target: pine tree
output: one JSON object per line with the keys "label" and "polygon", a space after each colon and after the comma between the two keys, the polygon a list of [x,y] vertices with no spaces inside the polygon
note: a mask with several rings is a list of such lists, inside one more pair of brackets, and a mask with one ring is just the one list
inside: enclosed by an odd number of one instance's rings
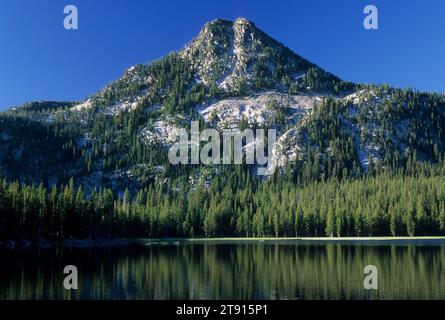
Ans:
{"label": "pine tree", "polygon": [[335,222],[336,218],[335,217],[335,212],[333,206],[330,206],[327,213],[326,228],[326,232],[327,236],[332,237],[333,237],[334,233],[336,229]]}

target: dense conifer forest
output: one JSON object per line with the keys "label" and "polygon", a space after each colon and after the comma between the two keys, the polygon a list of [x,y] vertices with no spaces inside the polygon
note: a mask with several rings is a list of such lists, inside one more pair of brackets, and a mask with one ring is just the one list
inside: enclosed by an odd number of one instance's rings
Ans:
{"label": "dense conifer forest", "polygon": [[440,165],[432,166],[419,163],[410,163],[406,169],[389,173],[378,169],[372,174],[367,174],[357,179],[345,178],[332,178],[310,182],[296,182],[293,173],[286,174],[285,178],[277,176],[266,182],[260,182],[240,166],[236,169],[212,180],[209,185],[191,187],[189,183],[179,180],[173,185],[155,185],[141,190],[132,198],[127,190],[120,198],[109,189],[94,190],[88,198],[81,187],[75,188],[73,179],[65,186],[55,186],[48,190],[43,185],[35,186],[22,185],[17,182],[9,183],[4,179],[0,185],[0,234],[3,239],[18,238],[42,238],[55,240],[69,238],[162,237],[290,237],[316,236],[323,237],[360,236],[400,236],[445,235],[445,166],[442,160]]}

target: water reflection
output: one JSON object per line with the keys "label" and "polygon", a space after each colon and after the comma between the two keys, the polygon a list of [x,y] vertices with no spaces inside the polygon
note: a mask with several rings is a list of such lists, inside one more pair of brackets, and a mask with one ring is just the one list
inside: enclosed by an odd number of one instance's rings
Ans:
{"label": "water reflection", "polygon": [[[198,244],[164,245],[78,249],[59,248],[49,250],[0,252],[0,299],[445,299],[445,275],[443,269],[445,261],[445,246],[369,246],[334,244],[322,245],[272,244],[260,243],[226,244]],[[71,292],[63,289],[63,267],[70,264],[77,265],[79,273],[79,290]],[[363,289],[364,265],[376,265],[379,271],[379,291],[368,291]]]}

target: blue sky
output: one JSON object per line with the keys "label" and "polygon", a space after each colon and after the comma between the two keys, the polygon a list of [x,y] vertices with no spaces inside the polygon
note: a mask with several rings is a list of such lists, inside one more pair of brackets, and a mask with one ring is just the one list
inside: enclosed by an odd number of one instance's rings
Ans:
{"label": "blue sky", "polygon": [[[277,0],[271,1],[247,0],[190,0],[186,1],[156,0],[38,0],[0,0],[0,109],[35,100],[81,100],[94,93],[121,75],[126,68],[139,63],[147,63],[168,53],[181,48],[197,34],[205,22],[217,18],[233,19],[242,16],[252,20],[258,27],[302,56],[344,79],[364,83],[386,83],[398,87],[410,87],[425,91],[445,92],[445,21],[445,0],[366,0]],[[66,31],[63,27],[63,7],[69,4],[77,5],[79,12],[79,31]],[[379,10],[379,31],[368,31],[363,28],[363,8],[368,4],[375,4]]]}

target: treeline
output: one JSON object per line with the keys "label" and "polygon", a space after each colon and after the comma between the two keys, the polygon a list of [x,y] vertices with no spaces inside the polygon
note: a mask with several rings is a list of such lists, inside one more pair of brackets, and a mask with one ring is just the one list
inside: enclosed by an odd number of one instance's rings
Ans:
{"label": "treeline", "polygon": [[4,180],[0,183],[0,239],[24,238],[32,239],[40,237],[51,240],[69,238],[156,237],[208,237],[231,236],[239,237],[362,236],[394,236],[445,235],[445,193],[444,174],[409,176],[382,174],[355,180],[345,179],[330,179],[325,182],[316,182],[300,187],[290,181],[276,179],[266,182],[258,182],[249,175],[248,171],[237,170],[237,172],[215,178],[209,185],[179,184],[175,187],[160,184],[140,191],[132,198],[127,190],[121,197],[114,195],[110,189],[93,190],[88,198],[82,187],[75,188],[73,180],[66,186],[47,189],[42,186],[28,186],[17,183],[9,183]]}

